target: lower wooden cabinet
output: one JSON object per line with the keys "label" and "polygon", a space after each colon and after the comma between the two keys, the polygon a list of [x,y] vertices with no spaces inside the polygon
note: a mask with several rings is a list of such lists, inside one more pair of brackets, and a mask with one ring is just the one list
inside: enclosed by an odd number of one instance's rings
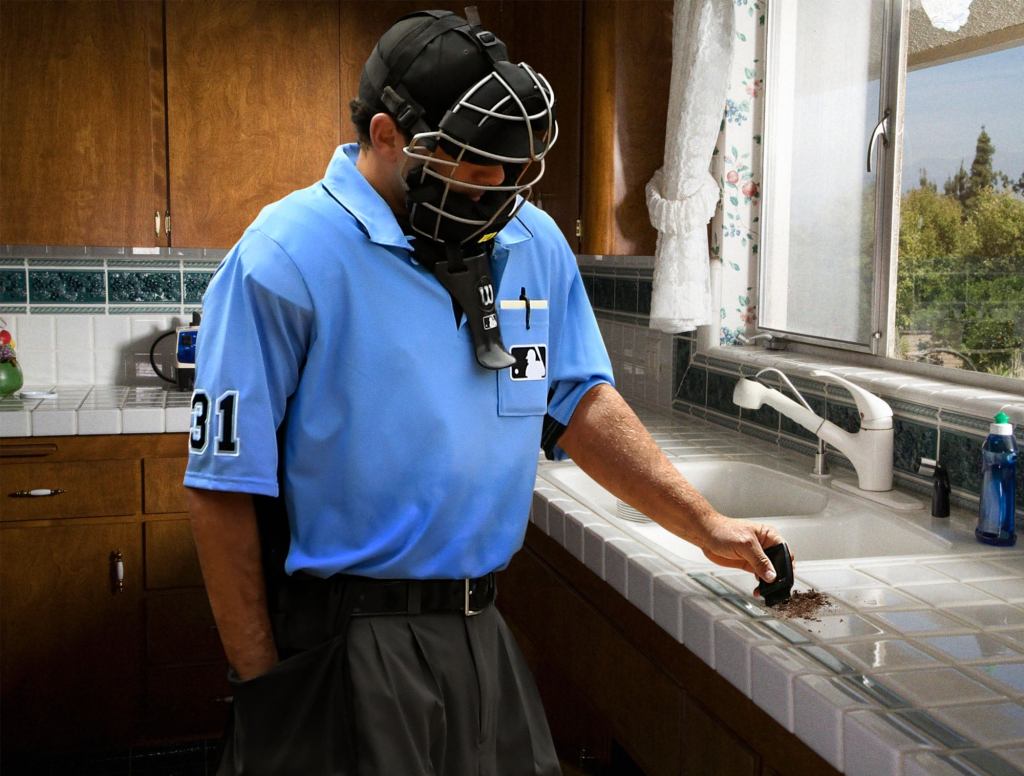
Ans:
{"label": "lower wooden cabinet", "polygon": [[[9,754],[91,748],[99,749],[220,735],[227,715],[227,667],[207,600],[192,539],[181,481],[188,452],[185,434],[0,439],[0,741],[0,749]],[[37,487],[64,491],[52,497],[10,495]]]}
{"label": "lower wooden cabinet", "polygon": [[[2,748],[5,752],[81,746],[97,741],[123,742],[130,739],[139,712],[141,668],[138,628],[142,595],[142,540],[136,522],[96,523],[68,521],[63,524],[29,527],[4,525],[0,530],[0,683],[2,690]],[[118,580],[118,562],[123,570],[123,580]]]}
{"label": "lower wooden cabinet", "polygon": [[498,605],[518,639],[537,681],[560,754],[569,762],[593,757],[605,765],[601,773],[620,772],[614,757],[620,748],[648,776],[839,776],[830,765],[644,615],[550,538],[530,526],[525,547],[499,577]]}

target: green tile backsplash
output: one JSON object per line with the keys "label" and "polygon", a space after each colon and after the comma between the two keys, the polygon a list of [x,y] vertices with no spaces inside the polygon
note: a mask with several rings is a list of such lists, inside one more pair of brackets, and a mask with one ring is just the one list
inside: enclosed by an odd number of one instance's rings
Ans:
{"label": "green tile backsplash", "polygon": [[123,270],[109,272],[107,291],[109,304],[165,303],[182,301],[182,275],[180,271],[175,273],[162,271],[158,272]]}
{"label": "green tile backsplash", "polygon": [[104,274],[102,270],[36,270],[30,269],[28,275],[29,301],[34,304],[102,304],[107,300],[104,285]]}
{"label": "green tile backsplash", "polygon": [[25,304],[27,300],[27,284],[25,271],[21,269],[2,269],[0,273],[0,304]]}
{"label": "green tile backsplash", "polygon": [[201,305],[202,296],[225,251],[209,249],[147,249],[144,254],[133,256],[131,249],[51,247],[43,246],[0,246],[0,313],[17,314],[147,313],[186,313]]}

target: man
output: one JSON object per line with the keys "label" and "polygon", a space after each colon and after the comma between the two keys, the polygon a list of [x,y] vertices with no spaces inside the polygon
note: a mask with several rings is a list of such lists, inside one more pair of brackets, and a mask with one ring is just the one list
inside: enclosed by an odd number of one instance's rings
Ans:
{"label": "man", "polygon": [[568,455],[609,490],[703,549],[716,562],[773,577],[764,549],[781,541],[771,529],[721,516],[677,473],[613,387],[609,363],[571,251],[550,219],[525,201],[558,134],[548,82],[526,65],[512,65],[501,41],[478,25],[446,12],[424,12],[400,19],[379,41],[367,62],[352,113],[360,143],[339,147],[323,180],[266,208],[224,260],[207,292],[199,343],[188,473],[193,530],[214,615],[233,673],[235,704],[220,774],[552,774],[560,771],[533,681],[493,602],[494,577],[522,544],[540,446],[554,459]]}

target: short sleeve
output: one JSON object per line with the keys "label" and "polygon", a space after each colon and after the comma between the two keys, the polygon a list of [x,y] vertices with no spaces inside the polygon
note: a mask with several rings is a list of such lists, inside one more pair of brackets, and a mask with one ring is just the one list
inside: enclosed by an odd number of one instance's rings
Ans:
{"label": "short sleeve", "polygon": [[190,454],[184,482],[188,487],[278,496],[278,432],[289,398],[297,387],[312,335],[312,300],[299,271],[287,253],[275,242],[257,229],[250,229],[222,262],[203,297],[203,316],[197,339],[196,375],[189,442]]}
{"label": "short sleeve", "polygon": [[614,385],[612,367],[595,317],[573,256],[570,251],[571,264],[567,272],[568,278],[564,312],[557,333],[557,342],[553,343],[556,355],[551,366],[551,385],[544,436],[550,442],[544,445],[546,454],[559,461],[568,457],[556,444],[561,429],[568,425],[579,402],[586,393],[597,385],[605,383]]}

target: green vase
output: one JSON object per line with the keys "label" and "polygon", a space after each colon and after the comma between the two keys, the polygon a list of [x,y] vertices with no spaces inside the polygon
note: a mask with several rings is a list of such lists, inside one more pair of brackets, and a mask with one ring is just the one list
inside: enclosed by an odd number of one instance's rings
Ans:
{"label": "green vase", "polygon": [[0,362],[0,396],[6,396],[11,394],[20,389],[23,384],[23,375],[19,365],[13,362]]}

